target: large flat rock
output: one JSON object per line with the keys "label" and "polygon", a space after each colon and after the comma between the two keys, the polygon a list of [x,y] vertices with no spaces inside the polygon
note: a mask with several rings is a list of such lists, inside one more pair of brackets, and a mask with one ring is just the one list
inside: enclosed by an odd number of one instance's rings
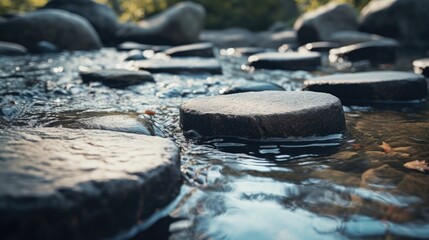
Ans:
{"label": "large flat rock", "polygon": [[196,57],[213,58],[215,57],[214,52],[214,45],[211,43],[195,43],[197,44],[192,44],[179,46],[168,49],[164,52],[165,54],[170,56],[173,57]]}
{"label": "large flat rock", "polygon": [[154,78],[149,72],[145,71],[135,71],[124,69],[106,69],[102,70],[90,71],[80,72],[81,79],[85,83],[96,82],[100,82],[107,86],[114,88],[125,88],[129,86],[134,85],[140,84],[148,82],[155,82]]}
{"label": "large flat rock", "polygon": [[260,139],[261,138],[281,138],[294,137],[319,136],[340,133],[346,130],[343,110],[339,99],[329,94],[310,92],[295,92],[265,91],[261,92],[241,93],[228,95],[207,97],[189,100],[184,102],[180,109],[180,122],[184,131],[195,131],[204,136],[227,136]]}
{"label": "large flat rock", "polygon": [[222,74],[222,69],[220,63],[215,59],[185,58],[187,59],[172,59],[168,60],[156,59],[137,61],[135,62],[135,66],[140,69],[153,73],[159,73],[182,74],[200,74],[204,73],[215,74]]}
{"label": "large flat rock", "polygon": [[280,53],[272,52],[273,53],[267,52],[269,53],[262,53],[253,55],[248,58],[249,65],[257,69],[269,69],[276,70],[274,69],[283,70],[315,70],[321,66],[321,54],[314,52],[307,52],[303,53],[291,52]]}
{"label": "large flat rock", "polygon": [[4,239],[98,239],[112,235],[133,225],[153,214],[156,210],[168,204],[177,194],[181,184],[179,153],[178,149],[172,141],[163,138],[116,132],[93,130],[76,130],[56,128],[38,128],[15,131],[0,130],[0,230]]}
{"label": "large flat rock", "polygon": [[376,71],[374,72],[344,74],[340,74],[314,78],[304,82],[304,90],[329,93],[335,95],[343,101],[348,102],[398,101],[402,102],[420,100],[427,98],[428,94],[426,79],[423,76],[407,72],[391,71]]}

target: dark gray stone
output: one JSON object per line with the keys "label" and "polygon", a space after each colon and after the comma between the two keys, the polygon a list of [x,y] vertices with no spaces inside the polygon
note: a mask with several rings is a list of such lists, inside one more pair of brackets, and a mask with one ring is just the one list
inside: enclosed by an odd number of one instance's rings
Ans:
{"label": "dark gray stone", "polygon": [[298,39],[300,43],[305,43],[321,41],[329,41],[330,36],[335,32],[344,31],[355,31],[358,27],[357,14],[351,5],[347,4],[329,3],[313,11],[308,12],[301,16],[294,24],[294,28],[297,32]]}
{"label": "dark gray stone", "polygon": [[80,75],[84,83],[96,82],[100,82],[107,86],[114,88],[125,88],[129,86],[134,85],[140,84],[148,82],[155,82],[154,78],[149,72],[143,71],[135,71],[124,69],[105,69],[103,70],[92,71],[86,72],[80,72]]}
{"label": "dark gray stone", "polygon": [[213,74],[222,74],[222,68],[217,59],[204,59],[198,58],[196,59],[188,58],[185,59],[176,59],[164,60],[158,59],[138,61],[135,62],[135,66],[140,69],[153,73],[160,73],[181,74],[185,73],[194,74],[206,73]]}
{"label": "dark gray stone", "polygon": [[[239,57],[244,56],[248,56],[256,54],[266,52],[271,50],[269,49],[257,47],[240,47],[238,48],[233,48],[223,49],[222,51],[223,55],[235,56]],[[273,51],[272,49],[271,51]]]}
{"label": "dark gray stone", "polygon": [[331,49],[340,47],[341,46],[337,43],[333,42],[311,42],[313,43],[308,43],[304,45],[299,48],[300,51],[309,51],[325,53],[330,51]]}
{"label": "dark gray stone", "polygon": [[25,47],[15,43],[7,42],[0,41],[0,57],[1,55],[8,56],[14,56],[25,55],[27,54],[27,50]]}
{"label": "dark gray stone", "polygon": [[367,61],[373,64],[392,64],[396,62],[397,50],[399,46],[396,41],[384,40],[374,41],[356,44],[345,46],[340,48],[332,49],[329,54],[329,58],[331,62],[342,62],[346,61],[350,62]]}
{"label": "dark gray stone", "polygon": [[213,58],[215,57],[214,52],[214,47],[212,43],[195,43],[197,44],[192,44],[179,46],[168,49],[164,52],[165,54],[170,56],[173,57],[198,57],[209,58]]}
{"label": "dark gray stone", "polygon": [[415,73],[424,75],[425,77],[429,77],[429,58],[423,58],[425,59],[420,59],[413,61],[414,71]]}
{"label": "dark gray stone", "polygon": [[373,41],[383,40],[387,40],[387,38],[374,34],[364,33],[366,32],[350,31],[339,31],[341,32],[336,32],[330,35],[329,41],[335,42],[341,45],[342,46],[349,45],[366,42]]}
{"label": "dark gray stone", "polygon": [[426,25],[429,21],[429,1],[421,0],[390,0],[386,1],[378,0],[372,0],[361,11],[361,24],[360,29],[363,31],[380,35],[398,40],[405,46],[416,47],[429,47],[429,29]]}
{"label": "dark gray stone", "polygon": [[257,34],[258,40],[257,38],[256,46],[266,48],[277,48],[284,44],[293,44],[297,42],[297,38],[296,33],[294,30],[284,30],[286,31],[276,32],[262,32]]}
{"label": "dark gray stone", "polygon": [[255,46],[257,45],[257,35],[244,28],[227,28],[229,29],[213,30],[204,30],[201,34],[200,40],[213,43],[216,46],[222,48],[248,47]]}
{"label": "dark gray stone", "polygon": [[60,49],[55,45],[49,42],[45,41],[41,41],[37,43],[34,50],[32,51],[35,53],[55,53],[60,51]]}
{"label": "dark gray stone", "polygon": [[117,34],[119,42],[132,41],[140,43],[155,44],[167,44],[176,45],[193,43],[199,41],[199,35],[202,28],[205,16],[205,10],[201,5],[187,1],[179,3],[156,15],[142,21],[137,25],[129,23],[121,25]]}
{"label": "dark gray stone", "polygon": [[306,92],[263,91],[263,92],[240,93],[228,95],[199,98],[185,101],[180,108],[180,124],[184,131],[195,131],[204,136],[227,136],[257,139],[264,138],[274,138],[303,137],[316,135],[320,136],[340,133],[346,130],[344,115],[341,104],[339,99],[331,95],[322,93]]}
{"label": "dark gray stone", "polygon": [[131,50],[128,54],[128,55],[125,59],[125,61],[131,61],[144,60],[148,59],[141,50],[137,50],[137,49],[135,50]]}
{"label": "dark gray stone", "polygon": [[321,66],[321,56],[319,53],[313,52],[300,53],[292,52],[287,52],[285,53],[262,53],[253,55],[248,58],[249,65],[257,69],[267,69],[290,70],[315,70]]}
{"label": "dark gray stone", "polygon": [[102,42],[107,45],[113,45],[116,41],[116,33],[118,26],[118,20],[115,12],[111,8],[106,5],[95,2],[91,0],[51,0],[42,8],[47,9],[58,9],[63,10],[79,15],[84,18],[88,20],[97,32]]}
{"label": "dark gray stone", "polygon": [[242,82],[238,84],[234,84],[233,86],[223,89],[219,93],[224,95],[228,94],[231,94],[249,92],[270,91],[282,91],[286,90],[282,87],[276,84],[268,82],[256,81],[245,81],[247,82]]}
{"label": "dark gray stone", "polygon": [[46,41],[50,42],[58,47],[62,50],[89,50],[98,49],[102,46],[100,40],[97,34],[91,25],[83,18],[75,14],[60,10],[41,10],[29,13],[23,16],[18,16],[0,24],[0,40],[12,42],[20,44],[24,46],[31,51],[35,49],[37,43],[41,41]]}
{"label": "dark gray stone", "polygon": [[155,52],[159,52],[164,51],[170,48],[171,48],[171,46],[155,45],[142,44],[134,42],[124,42],[118,45],[117,45],[116,49],[119,51],[124,51],[139,50],[143,51],[148,50],[152,50]]}
{"label": "dark gray stone", "polygon": [[418,101],[427,98],[428,94],[426,79],[423,76],[407,72],[385,71],[378,71],[376,72],[355,73],[347,74],[340,74],[314,78],[304,82],[304,90],[329,93],[338,97],[344,102],[355,103],[364,102],[388,102],[393,101],[397,102]]}
{"label": "dark gray stone", "polygon": [[130,228],[168,204],[178,194],[181,184],[179,150],[172,141],[157,137],[97,130],[77,130],[57,128],[38,128],[15,131],[0,130],[0,222],[1,238],[8,239],[103,239]]}

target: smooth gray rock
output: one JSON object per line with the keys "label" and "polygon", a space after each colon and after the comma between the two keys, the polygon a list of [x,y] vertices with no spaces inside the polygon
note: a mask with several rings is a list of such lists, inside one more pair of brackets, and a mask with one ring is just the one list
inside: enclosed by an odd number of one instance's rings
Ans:
{"label": "smooth gray rock", "polygon": [[200,39],[203,41],[212,43],[216,46],[222,48],[248,47],[255,46],[257,45],[258,38],[256,34],[246,29],[242,28],[226,28],[228,29],[214,30],[204,30],[201,34]]}
{"label": "smooth gray rock", "polygon": [[350,45],[330,50],[329,54],[329,58],[331,62],[342,62],[346,61],[350,62],[367,61],[375,65],[380,64],[392,64],[396,62],[397,54],[397,50],[399,46],[397,42],[393,40],[382,40],[378,41],[373,41]]}
{"label": "smooth gray rock", "polygon": [[263,48],[257,47],[237,47],[239,48],[234,48],[222,49],[221,52],[222,55],[234,56],[237,57],[248,56],[260,53],[271,51],[275,51],[276,50]]}
{"label": "smooth gray rock", "polygon": [[304,82],[304,90],[329,93],[338,97],[344,102],[355,103],[378,102],[396,102],[419,101],[428,97],[427,83],[424,77],[413,73],[393,71],[377,71],[375,72],[370,72],[332,75],[328,76],[313,78]]}
{"label": "smooth gray rock", "polygon": [[220,91],[219,93],[224,95],[229,94],[241,93],[248,92],[270,91],[282,91],[286,90],[282,87],[276,84],[268,82],[256,81],[245,81],[247,82],[242,82],[235,84],[230,87],[225,88],[221,90]]}
{"label": "smooth gray rock", "polygon": [[139,50],[143,51],[148,50],[152,50],[155,52],[159,52],[164,51],[170,48],[171,48],[171,46],[161,45],[153,45],[143,44],[127,41],[129,42],[124,42],[116,46],[116,49],[119,51],[124,51]]}
{"label": "smooth gray rock", "polygon": [[0,130],[0,228],[3,239],[104,239],[127,229],[164,207],[178,194],[181,184],[180,159],[179,150],[172,141],[157,137],[97,130],[77,130],[57,128],[35,128],[16,131]]}
{"label": "smooth gray rock", "polygon": [[0,56],[16,56],[25,55],[27,54],[27,50],[24,46],[17,44],[9,42],[6,42],[0,41]]}
{"label": "smooth gray rock", "polygon": [[141,50],[134,49],[136,50],[131,50],[128,54],[128,56],[123,60],[126,61],[131,61],[144,60],[148,59]]}
{"label": "smooth gray rock", "polygon": [[275,32],[266,32],[258,33],[257,35],[258,39],[256,43],[256,46],[266,48],[277,48],[284,44],[293,44],[297,42],[297,35],[295,31],[293,30],[283,30],[285,31]]}
{"label": "smooth gray rock", "polygon": [[418,59],[414,61],[413,62],[414,72],[417,74],[421,74],[425,76],[425,77],[429,77],[429,58],[425,58],[423,59]]}
{"label": "smooth gray rock", "polygon": [[421,0],[372,0],[361,10],[361,24],[360,29],[363,31],[395,39],[401,42],[403,46],[418,47],[429,47],[429,29],[426,25],[429,21],[429,1]]}
{"label": "smooth gray rock", "polygon": [[198,57],[209,58],[213,58],[215,57],[214,52],[214,47],[212,43],[195,43],[197,44],[192,44],[179,46],[168,49],[164,51],[165,54],[170,56],[173,57]]}
{"label": "smooth gray rock", "polygon": [[227,136],[257,139],[268,138],[304,137],[316,135],[320,136],[340,133],[346,130],[344,115],[341,104],[339,99],[329,94],[310,92],[293,92],[271,91],[242,93],[193,99],[185,101],[180,108],[180,123],[182,128],[185,132],[190,131],[195,131],[204,136]]}
{"label": "smooth gray rock", "polygon": [[41,41],[37,43],[34,50],[32,51],[35,53],[43,53],[41,54],[48,53],[55,53],[60,52],[60,49],[55,45],[49,42],[45,41]]}
{"label": "smooth gray rock", "polygon": [[343,31],[357,31],[358,25],[357,14],[351,5],[347,4],[329,3],[313,11],[308,12],[301,16],[294,24],[294,28],[297,32],[298,39],[300,43],[305,43],[321,41],[328,41],[331,35],[336,32]]}
{"label": "smooth gray rock", "polygon": [[341,32],[336,32],[330,35],[329,40],[330,41],[335,42],[343,46],[348,45],[373,41],[383,40],[387,39],[379,35],[366,33],[365,32],[351,31],[339,31]]}
{"label": "smooth gray rock", "polygon": [[18,16],[0,24],[0,40],[17,43],[22,45],[31,51],[35,49],[37,42],[44,41],[50,42],[58,47],[62,50],[92,50],[101,48],[101,43],[99,38],[93,27],[83,18],[77,15],[61,10],[50,10],[40,10],[29,13],[23,16]]}
{"label": "smooth gray rock", "polygon": [[107,86],[114,88],[125,88],[129,86],[134,85],[140,84],[148,82],[155,82],[154,78],[149,72],[145,71],[135,71],[124,69],[105,69],[101,70],[84,72],[80,72],[80,75],[84,83],[96,82],[100,82]]}
{"label": "smooth gray rock", "polygon": [[106,5],[95,2],[91,0],[50,0],[42,9],[58,9],[63,10],[79,15],[84,18],[88,20],[97,32],[102,42],[107,45],[111,45],[116,42],[116,33],[118,26],[118,20],[115,12],[111,8]]}
{"label": "smooth gray rock", "polygon": [[308,43],[302,46],[297,50],[302,51],[309,51],[325,53],[329,52],[331,49],[340,47],[341,46],[337,43],[333,42],[311,42],[313,43]]}
{"label": "smooth gray rock", "polygon": [[135,67],[153,73],[159,73],[182,74],[187,74],[185,73],[194,74],[206,73],[213,74],[222,74],[222,69],[220,64],[217,59],[207,59],[195,58],[197,59],[189,58],[184,59],[177,59],[163,60],[159,59],[136,61],[135,63]]}
{"label": "smooth gray rock", "polygon": [[200,32],[202,29],[205,16],[206,15],[204,7],[198,4],[187,1],[179,3],[156,15],[142,21],[137,25],[128,23],[120,26],[117,35],[119,42],[132,41],[140,43],[155,44],[169,44],[174,45],[194,43],[198,41]]}
{"label": "smooth gray rock", "polygon": [[278,53],[272,52],[274,53],[263,53],[252,55],[248,58],[248,64],[256,69],[267,69],[290,70],[315,70],[321,66],[321,57],[320,53],[312,52],[308,52],[302,53],[292,52]]}

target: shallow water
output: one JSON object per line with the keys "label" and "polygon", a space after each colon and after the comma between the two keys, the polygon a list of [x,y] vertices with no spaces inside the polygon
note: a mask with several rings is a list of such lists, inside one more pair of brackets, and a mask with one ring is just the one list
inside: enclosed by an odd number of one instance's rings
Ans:
{"label": "shallow water", "polygon": [[[154,119],[158,128],[181,147],[182,157],[182,171],[185,181],[178,199],[168,208],[154,225],[137,227],[118,238],[147,239],[371,239],[384,239],[429,238],[429,192],[428,175],[406,169],[402,165],[411,160],[429,160],[429,104],[363,107],[345,106],[348,131],[345,135],[335,135],[322,139],[289,139],[285,141],[258,142],[235,139],[186,140],[178,124],[178,107],[184,99],[213,95],[234,83],[245,79],[271,81],[289,90],[300,90],[303,79],[313,75],[320,75],[340,71],[355,71],[370,70],[364,63],[350,68],[343,65],[341,70],[325,67],[319,72],[249,71],[243,66],[244,58],[220,56],[225,74],[221,76],[201,75],[181,75],[155,74],[156,84],[139,85],[122,90],[111,89],[98,83],[83,85],[78,75],[78,70],[117,67],[133,68],[122,60],[127,56],[113,50],[105,49],[99,52],[86,53],[80,52],[35,56],[0,58],[0,128],[12,128],[66,125],[68,121],[84,117],[114,113],[140,114],[147,110],[156,111]],[[398,66],[382,66],[383,69],[411,70],[408,59],[399,61]],[[386,154],[380,146],[383,141],[392,146],[394,150]]]}

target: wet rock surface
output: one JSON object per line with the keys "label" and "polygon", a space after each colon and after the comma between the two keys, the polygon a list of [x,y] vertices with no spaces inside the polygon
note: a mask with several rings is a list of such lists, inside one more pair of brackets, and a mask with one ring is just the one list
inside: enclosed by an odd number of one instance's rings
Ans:
{"label": "wet rock surface", "polygon": [[213,58],[215,57],[214,52],[214,47],[212,43],[195,43],[197,44],[192,44],[175,47],[166,50],[164,53],[169,56],[174,57],[198,57],[209,58]]}
{"label": "wet rock surface", "polygon": [[345,131],[345,125],[344,114],[339,99],[331,95],[311,92],[293,92],[266,91],[262,92],[242,93],[222,96],[208,97],[189,100],[183,103],[180,108],[180,123],[184,131],[195,131],[203,136],[227,136],[249,138],[257,139],[262,138],[276,138],[299,137],[311,136],[315,135],[320,136],[340,133]]}
{"label": "wet rock surface", "polygon": [[304,45],[299,48],[300,51],[309,51],[325,53],[329,52],[331,49],[340,47],[341,46],[337,43],[333,42],[314,42],[312,43],[308,43]]}
{"label": "wet rock surface", "polygon": [[90,130],[77,130],[50,128],[40,128],[36,129],[22,129],[18,131],[1,130],[0,139],[2,145],[0,157],[0,228],[5,239],[23,239],[27,238],[38,239],[97,239],[109,236],[130,227],[165,205],[175,197],[181,184],[181,177],[179,167],[179,153],[177,147],[170,141],[162,138],[106,131]]}
{"label": "wet rock surface", "polygon": [[380,40],[387,39],[379,35],[366,33],[365,32],[351,31],[339,31],[341,32],[336,32],[330,35],[329,41],[335,42],[341,45],[350,45],[354,44]]}
{"label": "wet rock surface", "polygon": [[166,50],[170,48],[171,48],[171,46],[157,45],[142,44],[134,42],[128,41],[129,42],[124,42],[118,45],[116,48],[119,51],[124,51],[139,50],[143,51],[148,50],[153,50],[154,52],[158,52]]}
{"label": "wet rock surface", "polygon": [[27,50],[25,47],[18,44],[7,42],[0,41],[0,56],[16,56],[23,55],[27,54]]}
{"label": "wet rock surface", "polygon": [[426,59],[420,59],[413,61],[414,72],[417,74],[421,74],[425,76],[425,77],[429,77],[429,58],[424,58]]}
{"label": "wet rock surface", "polygon": [[217,59],[212,59],[190,58],[184,59],[174,59],[168,60],[154,59],[139,61],[135,62],[135,66],[141,70],[144,70],[153,73],[163,73],[178,74],[182,73],[195,74],[201,74],[205,73],[212,74],[222,74],[222,69],[220,64]]}
{"label": "wet rock surface", "polygon": [[149,72],[145,71],[135,71],[124,69],[103,69],[105,70],[89,71],[83,71],[79,73],[84,83],[96,82],[100,82],[107,86],[114,88],[125,88],[129,86],[134,85],[150,82],[155,82],[154,78]]}
{"label": "wet rock surface", "polygon": [[291,70],[316,70],[321,64],[321,56],[319,53],[311,52],[302,53],[290,52],[284,53],[263,53],[252,55],[248,58],[249,65],[257,69],[268,69]]}
{"label": "wet rock surface", "polygon": [[400,102],[417,101],[427,98],[428,94],[427,85],[425,78],[419,75],[407,72],[385,71],[379,71],[377,72],[356,73],[346,74],[340,74],[313,78],[304,82],[305,90],[330,93],[336,96],[345,102],[383,102],[396,101]]}
{"label": "wet rock surface", "polygon": [[230,87],[225,88],[220,90],[220,94],[227,95],[227,94],[231,94],[249,92],[271,91],[282,91],[286,90],[282,87],[276,84],[268,82],[256,81],[245,81],[247,82],[243,82],[235,84]]}

